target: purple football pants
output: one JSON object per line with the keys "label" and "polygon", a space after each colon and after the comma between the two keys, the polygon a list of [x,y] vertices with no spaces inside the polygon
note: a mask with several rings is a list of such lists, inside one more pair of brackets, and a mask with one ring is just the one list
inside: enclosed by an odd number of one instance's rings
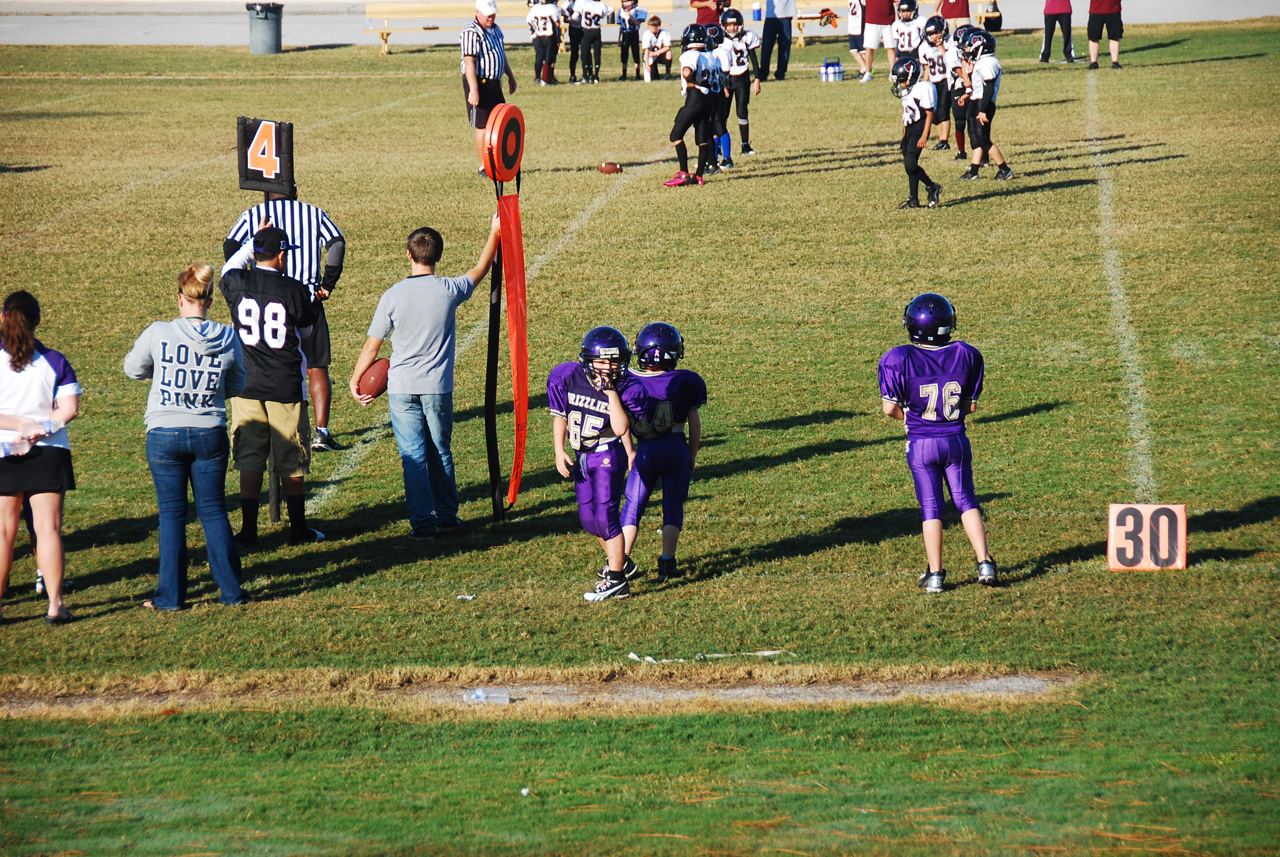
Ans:
{"label": "purple football pants", "polygon": [[579,452],[574,472],[575,492],[578,504],[581,523],[586,531],[607,541],[622,535],[620,520],[620,506],[627,467],[627,455],[621,444],[616,442],[605,449]]}
{"label": "purple football pants", "polygon": [[944,473],[955,506],[960,513],[979,508],[972,477],[971,448],[966,435],[960,434],[943,437],[930,437],[908,440],[906,448],[907,458],[923,520],[939,520],[945,501],[943,490]]}
{"label": "purple football pants", "polygon": [[684,519],[684,506],[688,497],[691,479],[688,444],[684,434],[674,432],[657,438],[640,441],[635,460],[626,483],[625,497],[622,510],[622,522],[624,526],[638,526],[646,505],[653,492],[661,482],[663,494],[663,525],[682,528]]}

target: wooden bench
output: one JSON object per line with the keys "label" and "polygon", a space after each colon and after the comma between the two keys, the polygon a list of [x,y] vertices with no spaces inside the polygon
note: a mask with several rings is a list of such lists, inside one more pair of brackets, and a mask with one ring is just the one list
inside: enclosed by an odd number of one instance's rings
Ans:
{"label": "wooden bench", "polygon": [[798,36],[797,46],[803,48],[805,44],[804,30],[806,22],[815,21],[819,22],[819,27],[828,25],[839,30],[838,16],[832,9],[824,8],[820,10],[809,9],[799,10],[794,19],[795,26]]}
{"label": "wooden bench", "polygon": [[[390,55],[388,40],[391,33],[402,32],[419,32],[441,29],[436,25],[426,25],[414,27],[405,27],[391,26],[392,22],[416,19],[420,20],[439,14],[440,4],[397,2],[382,2],[380,3],[366,3],[366,17],[370,25],[364,32],[378,34],[382,40],[380,55]],[[379,18],[382,22],[382,27],[374,26]]]}

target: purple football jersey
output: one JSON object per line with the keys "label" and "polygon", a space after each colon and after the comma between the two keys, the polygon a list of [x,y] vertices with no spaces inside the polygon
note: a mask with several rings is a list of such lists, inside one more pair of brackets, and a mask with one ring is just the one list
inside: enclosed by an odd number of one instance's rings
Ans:
{"label": "purple football jersey", "polygon": [[692,371],[676,369],[656,372],[639,371],[630,373],[630,377],[644,392],[644,396],[626,395],[622,397],[632,421],[632,432],[642,439],[652,439],[671,432],[673,428],[682,426],[687,420],[689,411],[699,408],[706,404],[707,396],[706,385],[702,378]]}
{"label": "purple football jersey", "polygon": [[906,413],[906,428],[908,437],[941,437],[964,433],[965,405],[978,400],[983,388],[984,363],[981,352],[961,340],[937,347],[908,344],[895,347],[885,354],[879,365],[879,380],[882,399],[899,404]]}
{"label": "purple football jersey", "polygon": [[[550,413],[565,418],[568,424],[568,437],[571,447],[576,451],[593,449],[616,438],[610,423],[607,394],[594,389],[581,363],[567,362],[554,367],[548,379],[547,388]],[[627,374],[616,385],[620,396],[625,400],[629,397],[632,384]]]}

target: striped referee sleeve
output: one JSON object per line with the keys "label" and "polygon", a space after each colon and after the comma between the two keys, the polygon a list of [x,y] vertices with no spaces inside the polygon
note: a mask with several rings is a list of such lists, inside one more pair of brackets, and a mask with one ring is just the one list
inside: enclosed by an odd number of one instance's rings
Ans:
{"label": "striped referee sleeve", "polygon": [[343,240],[342,233],[325,212],[317,207],[297,200],[275,199],[257,205],[243,213],[227,236],[227,241],[242,243],[252,237],[254,225],[270,220],[273,226],[283,229],[298,249],[288,252],[286,274],[303,283],[313,295],[323,276],[326,248],[336,240]]}
{"label": "striped referee sleeve", "polygon": [[461,70],[465,73],[465,58],[469,56],[475,58],[477,76],[487,80],[497,80],[506,72],[506,63],[503,33],[497,25],[486,29],[474,20],[462,30],[459,37],[462,57]]}

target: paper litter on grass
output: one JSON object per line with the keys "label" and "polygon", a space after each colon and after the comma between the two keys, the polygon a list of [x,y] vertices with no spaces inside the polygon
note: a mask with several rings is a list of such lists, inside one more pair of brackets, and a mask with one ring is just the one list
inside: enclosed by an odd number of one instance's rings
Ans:
{"label": "paper litter on grass", "polygon": [[[726,653],[697,653],[692,659],[696,661],[728,658],[741,656],[769,658],[782,654],[793,655],[789,651],[781,649],[766,649],[752,652]],[[656,659],[648,654],[643,656],[631,651],[628,656],[633,661],[656,664],[686,663],[686,658],[670,658]]]}

